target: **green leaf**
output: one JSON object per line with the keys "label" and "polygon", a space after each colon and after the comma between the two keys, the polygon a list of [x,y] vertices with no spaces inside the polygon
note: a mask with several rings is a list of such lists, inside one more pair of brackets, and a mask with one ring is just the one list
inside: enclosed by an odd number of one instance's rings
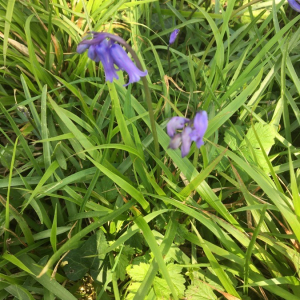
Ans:
{"label": "green leaf", "polygon": [[10,262],[22,270],[32,275],[34,275],[30,269],[24,264],[15,256],[11,254],[4,253],[2,256],[2,258]]}
{"label": "green leaf", "polygon": [[[258,135],[260,139],[264,149],[268,152],[267,150],[271,148],[274,144],[274,139],[276,134],[273,126],[266,124],[265,125],[261,123],[257,123],[253,126]],[[249,142],[252,146],[252,147],[256,149],[260,149],[260,147],[259,143],[256,138],[255,134],[252,127],[251,126],[246,135],[246,137],[241,143],[240,147],[243,148],[248,148],[248,146],[247,142]]]}
{"label": "green leaf", "polygon": [[132,278],[133,281],[143,281],[146,276],[147,273],[149,269],[150,265],[145,263],[141,263],[138,265],[131,265],[131,266],[127,271],[128,275]]}
{"label": "green leaf", "polygon": [[8,46],[8,42],[10,29],[13,13],[14,10],[15,0],[5,2],[7,3],[5,21],[4,36],[3,47],[3,51],[2,49],[3,55],[4,65],[6,65],[6,58]]}
{"label": "green leaf", "polygon": [[141,282],[131,282],[128,288],[129,293],[128,294],[126,297],[126,300],[130,300],[134,299],[135,296],[141,284]]}
{"label": "green leaf", "polygon": [[56,239],[57,235],[57,206],[56,204],[55,209],[53,221],[53,224],[51,229],[50,242],[53,249],[53,252],[56,252],[57,248],[57,237]]}
{"label": "green leaf", "polygon": [[118,261],[115,269],[116,277],[117,281],[119,279],[122,281],[124,281],[126,277],[126,268],[129,264],[129,260],[127,255],[122,253],[120,253],[117,257]]}
{"label": "green leaf", "polygon": [[156,276],[153,282],[153,286],[157,299],[166,300],[170,299],[170,290],[168,285],[165,279],[164,279],[157,277]]}
{"label": "green leaf", "polygon": [[88,272],[96,281],[99,270],[101,262],[105,256],[105,251],[107,247],[107,244],[105,236],[102,230],[98,230],[97,233],[89,237],[79,248],[71,250],[64,259],[62,263],[67,263],[64,267],[65,275],[71,280],[75,281],[81,279]]}
{"label": "green leaf", "polygon": [[37,264],[36,263],[36,262],[27,255],[23,255],[19,258],[33,274],[32,277],[35,280],[44,287],[55,295],[60,299],[69,300],[76,300],[75,296],[74,296],[64,287],[55,280],[53,280],[49,274],[45,274],[41,277],[37,277],[37,276],[40,272],[42,267]]}
{"label": "green leaf", "polygon": [[227,130],[225,132],[224,140],[227,144],[232,150],[236,151],[241,143],[241,137],[245,136],[244,135],[243,129],[242,126],[237,125],[233,125],[235,126],[231,127]]}
{"label": "green leaf", "polygon": [[5,290],[11,294],[11,295],[16,297],[17,299],[22,300],[34,300],[34,299],[30,293],[24,288],[22,286],[16,285],[11,285],[5,288]]}
{"label": "green leaf", "polygon": [[217,298],[213,291],[211,287],[199,280],[194,280],[193,284],[188,287],[185,294],[186,298],[184,299],[189,300],[216,300]]}
{"label": "green leaf", "polygon": [[178,295],[180,298],[184,296],[185,286],[185,279],[183,275],[181,274],[182,270],[182,267],[177,264],[168,264],[167,267],[167,269],[171,278],[172,281],[178,293]]}
{"label": "green leaf", "polygon": [[99,188],[100,190],[101,196],[102,196],[109,201],[110,200],[116,199],[118,195],[118,193],[113,181],[107,177],[103,177],[105,178],[100,178],[102,179],[98,181],[96,186],[98,190]]}

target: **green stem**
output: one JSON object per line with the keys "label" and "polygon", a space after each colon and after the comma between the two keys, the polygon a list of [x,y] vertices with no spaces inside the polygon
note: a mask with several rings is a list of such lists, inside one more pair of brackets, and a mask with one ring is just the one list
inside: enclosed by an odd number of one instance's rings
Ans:
{"label": "green stem", "polygon": [[[155,150],[155,155],[159,158],[160,158],[159,145],[156,127],[155,122],[154,112],[152,106],[152,102],[151,95],[148,83],[146,77],[142,77],[142,80],[144,87],[145,96],[148,109],[149,116],[151,127],[153,138]],[[126,43],[121,43],[128,51],[132,56],[138,68],[143,71],[143,68],[139,59],[132,47],[125,42]]]}
{"label": "green stem", "polygon": [[[145,77],[142,77],[142,82],[143,82],[146,100],[147,105],[149,114],[150,121],[154,144],[155,148],[155,155],[160,159],[159,145],[155,122],[154,113],[152,107],[152,103],[150,91],[148,83]],[[109,38],[117,42],[125,47],[127,51],[131,54],[138,68],[143,72],[143,68],[141,63],[137,55],[130,45],[122,38],[116,35],[109,33],[104,32],[102,33],[98,33],[90,32],[93,33],[95,37],[99,43],[104,40],[104,39]],[[93,44],[93,40],[86,40],[82,43],[89,45]]]}
{"label": "green stem", "polygon": [[168,67],[168,75],[171,76],[170,71],[170,47],[168,44],[168,50],[166,51],[168,51],[167,55]]}

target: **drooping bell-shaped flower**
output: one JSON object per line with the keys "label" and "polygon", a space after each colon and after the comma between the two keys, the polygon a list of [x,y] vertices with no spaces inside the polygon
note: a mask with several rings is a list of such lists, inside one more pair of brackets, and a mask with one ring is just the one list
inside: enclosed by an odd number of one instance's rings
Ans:
{"label": "drooping bell-shaped flower", "polygon": [[300,13],[300,1],[296,0],[288,0],[289,5],[296,11]]}
{"label": "drooping bell-shaped flower", "polygon": [[191,134],[190,134],[192,141],[195,141],[198,148],[199,148],[204,144],[203,139],[203,137],[207,129],[208,125],[208,117],[206,111],[201,111],[197,112],[195,117],[194,119],[193,130]]}
{"label": "drooping bell-shaped flower", "polygon": [[109,52],[110,51],[110,47],[109,43],[105,38],[100,44],[96,45],[96,51],[97,55],[102,63],[104,69],[105,75],[106,80],[112,82],[113,82],[113,78],[119,79],[119,78],[116,72],[117,70],[114,65],[113,59],[112,58]]}
{"label": "drooping bell-shaped flower", "polygon": [[110,48],[110,54],[113,60],[114,64],[120,68],[122,70],[128,73],[129,77],[129,79],[128,83],[123,86],[125,86],[129,85],[131,83],[136,82],[140,80],[140,77],[143,77],[147,75],[147,71],[142,71],[136,67],[136,66],[128,56],[128,55],[125,51],[121,46],[117,44],[113,44]]}
{"label": "drooping bell-shaped flower", "polygon": [[[208,125],[208,117],[206,111],[200,111],[196,113],[194,120],[190,120],[186,118],[180,117],[174,117],[168,122],[167,127],[167,132],[171,139],[170,143],[169,148],[174,149],[178,149],[181,143],[181,153],[183,158],[189,153],[191,146],[192,141],[195,141],[198,149],[204,144],[203,137],[207,129]],[[177,133],[177,129],[182,129],[182,133]],[[187,122],[189,124],[186,126]]]}
{"label": "drooping bell-shaped flower", "polygon": [[172,45],[175,41],[180,31],[179,29],[176,29],[171,33],[169,41],[169,45]]}
{"label": "drooping bell-shaped flower", "polygon": [[189,153],[192,141],[190,136],[192,132],[192,128],[188,126],[184,128],[181,135],[182,140],[181,153],[182,157],[184,157]]}
{"label": "drooping bell-shaped flower", "polygon": [[190,120],[186,118],[177,116],[172,118],[171,118],[167,125],[167,134],[171,137],[173,137],[178,129],[182,129],[186,123],[188,123]]}
{"label": "drooping bell-shaped flower", "polygon": [[99,62],[100,60],[100,59],[97,54],[96,51],[96,45],[91,45],[88,49],[88,56],[90,59],[96,61],[94,62]]}
{"label": "drooping bell-shaped flower", "polygon": [[90,45],[84,44],[79,44],[77,47],[76,52],[80,54],[81,54],[87,50],[88,48],[89,50]]}
{"label": "drooping bell-shaped flower", "polygon": [[[101,62],[103,65],[106,80],[112,82],[114,78],[118,79],[119,78],[116,72],[120,69],[128,73],[129,77],[129,82],[125,86],[131,83],[139,81],[141,77],[146,76],[148,71],[142,71],[136,67],[127,54],[120,45],[114,42],[120,43],[125,46],[130,48],[128,44],[120,37],[113,34],[108,33],[104,32],[99,33],[95,32],[91,32],[78,44],[77,51],[80,55],[88,49],[88,57],[96,62]],[[118,70],[115,65],[120,68]]]}

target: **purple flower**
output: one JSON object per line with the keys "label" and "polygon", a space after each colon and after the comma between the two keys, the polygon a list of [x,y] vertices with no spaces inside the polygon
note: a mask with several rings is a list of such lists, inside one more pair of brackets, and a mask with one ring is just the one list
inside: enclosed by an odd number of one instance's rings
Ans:
{"label": "purple flower", "polygon": [[[181,143],[181,153],[183,158],[189,153],[192,141],[196,141],[196,145],[199,149],[204,143],[203,138],[208,126],[208,117],[206,111],[200,111],[196,113],[195,118],[191,120],[181,117],[174,117],[168,122],[167,127],[167,132],[171,139],[170,143],[169,148],[174,149],[178,149]],[[179,129],[183,129],[181,133],[175,133]],[[184,125],[188,123],[187,127]]]}
{"label": "purple flower", "polygon": [[[105,75],[107,81],[113,82],[113,78],[119,79],[119,78],[116,72],[117,70],[114,66],[114,62],[110,54],[110,42],[109,42],[105,39],[99,44],[95,46],[95,50],[97,55],[99,59],[102,63],[104,69]],[[92,47],[91,45],[90,50]]]}
{"label": "purple flower", "polygon": [[182,141],[182,139],[181,134],[177,133],[179,134],[174,135],[171,139],[169,146],[169,148],[173,149],[177,149],[180,145]]}
{"label": "purple flower", "polygon": [[300,2],[296,0],[288,0],[289,5],[293,8],[291,9],[293,9],[298,12],[300,12]]}
{"label": "purple flower", "polygon": [[124,49],[119,45],[117,44],[113,44],[110,49],[110,54],[112,58],[114,63],[122,70],[128,73],[129,77],[129,79],[128,83],[123,86],[126,86],[130,84],[130,83],[137,82],[141,79],[139,78],[147,75],[147,71],[142,71],[136,67],[136,66],[131,60],[128,56]]}
{"label": "purple flower", "polygon": [[186,118],[182,117],[180,117],[176,116],[176,117],[171,118],[167,125],[167,134],[171,137],[173,137],[175,134],[177,129],[182,129],[186,123],[188,123],[190,120]]}
{"label": "purple flower", "polygon": [[179,29],[176,29],[171,33],[169,41],[169,45],[173,44],[175,41],[180,31]]}
{"label": "purple flower", "polygon": [[191,139],[190,135],[191,135],[193,131],[191,127],[188,126],[184,128],[181,135],[182,139],[182,143],[181,150],[182,157],[184,157],[189,153],[191,145],[192,140]]}
{"label": "purple flower", "polygon": [[90,35],[86,37],[78,44],[77,51],[80,55],[88,49],[88,57],[96,62],[101,62],[103,66],[106,80],[112,82],[114,78],[119,79],[119,78],[116,72],[122,70],[128,73],[129,77],[129,82],[125,86],[131,83],[137,82],[142,77],[147,75],[147,71],[142,71],[136,67],[136,66],[130,59],[125,51],[120,45],[114,42],[118,42],[124,45],[126,42],[121,38],[115,35],[108,33],[103,32],[99,33],[95,32],[92,32],[94,38],[88,39]]}
{"label": "purple flower", "polygon": [[194,129],[192,133],[191,132],[191,137],[192,141],[195,141],[198,148],[199,148],[204,144],[203,139],[202,139],[207,129],[208,125],[208,117],[206,111],[200,111],[198,112],[197,112],[195,117],[194,120]]}
{"label": "purple flower", "polygon": [[90,46],[91,45],[83,44],[79,44],[77,47],[77,53],[81,54],[87,50]]}

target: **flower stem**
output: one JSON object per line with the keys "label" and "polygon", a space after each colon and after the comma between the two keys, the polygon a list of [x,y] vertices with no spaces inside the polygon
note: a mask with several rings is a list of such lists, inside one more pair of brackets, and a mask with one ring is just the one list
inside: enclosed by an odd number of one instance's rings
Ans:
{"label": "flower stem", "polygon": [[171,76],[170,71],[170,67],[171,69],[170,64],[170,45],[168,45],[167,62],[168,60],[168,75]]}
{"label": "flower stem", "polygon": [[[94,44],[96,39],[98,43],[101,43],[104,39],[108,38],[113,40],[124,46],[126,49],[132,56],[138,68],[143,72],[143,68],[139,59],[137,55],[130,45],[122,38],[116,35],[109,33],[105,32],[101,33],[91,32],[90,33],[94,34],[94,39],[90,40],[85,40],[85,41],[81,43],[88,45]],[[145,77],[142,77],[142,82],[143,82],[146,100],[147,105],[149,114],[149,116],[153,138],[155,150],[155,154],[159,160],[160,157],[159,146],[159,144],[158,139],[155,122],[154,113],[152,107],[152,103],[150,91],[148,83]]]}
{"label": "flower stem", "polygon": [[[146,101],[148,109],[149,116],[153,138],[155,150],[155,155],[156,155],[158,159],[160,159],[160,155],[158,138],[157,133],[155,122],[154,112],[152,106],[151,94],[150,91],[148,83],[146,77],[142,77],[142,82],[143,82]],[[118,39],[118,42],[124,46],[132,56],[138,68],[143,71],[143,68],[139,59],[135,52],[130,45],[125,42],[120,42]]]}

